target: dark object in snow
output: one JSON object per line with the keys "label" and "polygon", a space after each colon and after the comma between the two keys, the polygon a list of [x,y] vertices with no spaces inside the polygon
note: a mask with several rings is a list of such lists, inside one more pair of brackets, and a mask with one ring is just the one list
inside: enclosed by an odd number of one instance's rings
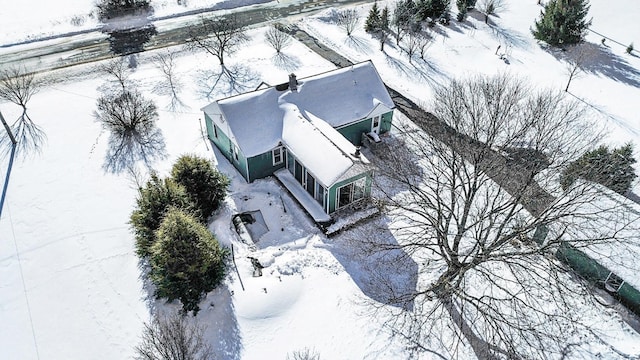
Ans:
{"label": "dark object in snow", "polygon": [[289,76],[289,89],[294,92],[298,91],[297,90],[297,86],[298,82],[297,83],[296,75],[293,73],[292,72]]}
{"label": "dark object in snow", "polygon": [[257,259],[252,257],[248,257],[250,260],[254,269],[253,274],[254,277],[258,277],[262,276],[262,269],[264,268]]}

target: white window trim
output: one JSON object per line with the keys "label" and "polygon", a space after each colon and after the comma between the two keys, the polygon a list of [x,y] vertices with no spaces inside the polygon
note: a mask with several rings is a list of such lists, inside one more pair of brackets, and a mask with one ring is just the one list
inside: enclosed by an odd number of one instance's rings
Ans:
{"label": "white window trim", "polygon": [[[278,146],[272,150],[272,166],[275,166],[280,165],[285,162],[285,154],[284,147],[282,146]],[[280,155],[280,161],[276,162],[276,152],[279,151]]]}
{"label": "white window trim", "polygon": [[[361,177],[354,181],[341,186],[336,190],[335,200],[336,210],[346,207],[361,199],[366,198],[366,177]],[[340,190],[347,186],[353,186],[350,196],[349,203],[340,207]],[[354,200],[354,195],[356,191],[356,183],[360,182],[360,181],[364,182],[363,187],[363,197]]]}
{"label": "white window trim", "polygon": [[[371,125],[371,131],[376,133],[377,135],[379,132],[381,127],[382,121],[382,114],[374,116],[372,116]],[[376,127],[375,124],[376,118],[378,122],[378,124]]]}

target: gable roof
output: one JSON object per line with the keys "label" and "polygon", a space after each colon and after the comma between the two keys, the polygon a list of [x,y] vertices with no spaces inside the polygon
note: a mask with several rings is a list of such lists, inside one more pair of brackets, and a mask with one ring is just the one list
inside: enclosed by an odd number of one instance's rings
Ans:
{"label": "gable roof", "polygon": [[239,147],[245,156],[250,157],[264,153],[276,147],[282,138],[284,112],[280,105],[288,103],[295,105],[303,115],[310,113],[326,122],[334,128],[346,125],[366,117],[380,105],[393,110],[394,105],[379,75],[371,61],[367,61],[347,67],[304,78],[298,79],[297,91],[286,90],[280,91],[275,87],[259,90],[222,99],[208,105],[202,109],[208,116],[224,129],[231,130],[226,132]]}
{"label": "gable roof", "polygon": [[363,156],[355,157],[356,148],[334,128],[349,124],[368,117],[380,107],[390,110],[395,108],[385,86],[372,63],[368,61],[362,63],[297,80],[297,90],[292,92],[286,84],[255,91],[219,100],[201,109],[238,145],[245,157],[253,157],[267,152],[284,143],[292,154],[296,157],[321,184],[329,186],[370,169],[369,161]]}

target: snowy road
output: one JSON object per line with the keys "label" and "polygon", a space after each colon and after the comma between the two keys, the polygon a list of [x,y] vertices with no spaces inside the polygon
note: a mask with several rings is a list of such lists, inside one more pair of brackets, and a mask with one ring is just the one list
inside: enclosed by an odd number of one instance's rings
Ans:
{"label": "snowy road", "polygon": [[[213,18],[220,15],[228,10],[238,15],[244,26],[251,26],[280,19],[313,13],[327,8],[349,4],[372,2],[371,0],[310,0],[278,1],[260,0],[251,2],[249,7],[246,2],[240,1],[223,2],[218,5],[208,9],[188,12],[152,19],[150,24],[154,26],[157,33],[144,46],[145,50],[160,48],[184,43],[193,29],[199,24],[202,18]],[[0,68],[20,65],[37,72],[43,72],[85,63],[101,60],[112,57],[109,35],[102,32],[100,27],[88,30],[64,34],[12,44],[0,45]]]}

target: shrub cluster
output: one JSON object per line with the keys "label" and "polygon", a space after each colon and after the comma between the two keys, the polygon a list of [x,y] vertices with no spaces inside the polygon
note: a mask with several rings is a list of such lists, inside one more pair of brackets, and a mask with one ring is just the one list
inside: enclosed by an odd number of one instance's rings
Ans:
{"label": "shrub cluster", "polygon": [[130,219],[136,242],[136,251],[139,257],[148,260],[150,267],[149,277],[156,287],[156,298],[166,298],[170,301],[177,299],[181,301],[184,312],[199,310],[198,304],[206,293],[214,289],[222,280],[225,273],[225,259],[228,251],[221,248],[214,236],[207,228],[207,220],[212,213],[219,208],[225,196],[230,181],[219,172],[205,159],[190,155],[186,155],[179,158],[172,169],[170,178],[162,179],[154,173],[144,187],[140,188],[135,208],[131,215]]}
{"label": "shrub cluster", "polygon": [[630,188],[633,181],[637,176],[632,165],[637,161],[633,157],[633,149],[631,144],[629,144],[617,149],[610,149],[606,146],[601,146],[594,150],[587,152],[578,159],[570,164],[563,172],[561,178],[561,185],[563,189],[567,189],[579,178],[598,183],[607,187],[616,192],[624,195]]}

